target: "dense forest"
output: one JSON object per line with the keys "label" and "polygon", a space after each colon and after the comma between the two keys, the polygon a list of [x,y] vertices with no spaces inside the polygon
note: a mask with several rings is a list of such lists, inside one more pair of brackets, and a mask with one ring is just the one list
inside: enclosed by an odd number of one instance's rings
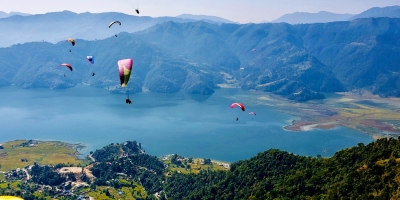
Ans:
{"label": "dense forest", "polygon": [[400,140],[391,139],[381,139],[367,145],[361,143],[355,147],[337,152],[332,158],[310,157],[300,156],[274,149],[261,153],[248,160],[233,163],[229,172],[211,172],[203,171],[198,174],[186,175],[175,173],[169,178],[165,186],[165,190],[169,199],[333,199],[396,199],[400,198],[399,186],[400,178],[399,172],[400,168]]}
{"label": "dense forest", "polygon": [[[91,169],[92,173],[97,179],[91,184],[98,186],[106,186],[110,184],[116,188],[119,188],[123,186],[120,182],[111,182],[108,180],[117,179],[120,177],[128,177],[129,179],[139,183],[145,188],[147,192],[154,193],[163,189],[162,181],[164,180],[163,170],[164,172],[164,164],[155,156],[148,155],[141,149],[141,145],[135,141],[128,141],[122,144],[111,144],[106,146],[99,150],[97,150],[92,154],[95,159],[102,162],[94,163]],[[133,181],[129,184],[125,184],[125,186],[133,186]]]}
{"label": "dense forest", "polygon": [[97,161],[102,162],[111,161],[115,159],[120,157],[125,156],[142,153],[141,144],[136,142],[137,141],[127,141],[128,142],[126,142],[122,144],[115,143],[117,144],[111,143],[112,144],[106,146],[101,149],[94,152],[92,152],[92,157]]}

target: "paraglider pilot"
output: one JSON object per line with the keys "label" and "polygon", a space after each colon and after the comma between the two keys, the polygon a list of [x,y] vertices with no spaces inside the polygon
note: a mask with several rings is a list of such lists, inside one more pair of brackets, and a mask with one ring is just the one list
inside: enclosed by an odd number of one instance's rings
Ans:
{"label": "paraglider pilot", "polygon": [[95,76],[95,73],[92,73],[92,76]]}
{"label": "paraglider pilot", "polygon": [[138,15],[139,13],[139,9],[135,9],[135,10],[137,13]]}
{"label": "paraglider pilot", "polygon": [[126,100],[126,104],[131,104],[132,103],[130,99],[129,100],[129,96]]}
{"label": "paraglider pilot", "polygon": [[237,121],[240,119],[236,118],[236,122]]}

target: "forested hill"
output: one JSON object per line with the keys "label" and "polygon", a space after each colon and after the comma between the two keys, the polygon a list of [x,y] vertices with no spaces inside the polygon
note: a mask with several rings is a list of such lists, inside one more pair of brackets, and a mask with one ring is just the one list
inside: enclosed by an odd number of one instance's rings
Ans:
{"label": "forested hill", "polygon": [[340,151],[330,158],[310,157],[300,156],[274,149],[261,153],[251,159],[233,163],[229,172],[208,172],[204,171],[199,174],[186,175],[175,173],[167,181],[165,190],[169,199],[222,199],[230,200],[237,199],[330,199],[386,199],[400,199],[400,140],[392,139],[381,139],[368,145],[358,144],[358,146]]}
{"label": "forested hill", "polygon": [[[275,24],[214,24],[203,22],[190,22],[186,23],[166,22],[137,33],[121,33],[116,37],[112,35],[107,39],[95,41],[76,40],[75,47],[64,41],[54,44],[43,42],[34,42],[16,45],[6,48],[0,48],[0,85],[5,86],[13,84],[26,88],[44,87],[57,89],[72,87],[78,84],[88,84],[114,91],[120,90],[116,64],[119,59],[131,58],[135,61],[128,89],[133,93],[145,90],[156,92],[171,93],[181,90],[193,94],[211,94],[220,86],[238,87],[275,93],[296,101],[303,101],[325,97],[322,93],[354,90],[367,90],[382,96],[400,96],[398,84],[400,80],[400,18],[367,18],[344,22],[336,22],[321,24],[313,24],[291,25],[283,23]],[[65,62],[73,65],[74,71],[70,72],[58,65]],[[91,65],[86,59],[87,55],[95,56],[95,64]],[[93,71],[96,75],[92,76]]]}
{"label": "forested hill", "polygon": [[115,144],[113,143],[104,147],[101,149],[97,150],[90,155],[96,160],[96,161],[101,162],[113,161],[114,160],[124,156],[134,155],[138,155],[145,152],[141,148],[141,144],[136,142],[137,141],[128,141],[121,144],[117,143]]}

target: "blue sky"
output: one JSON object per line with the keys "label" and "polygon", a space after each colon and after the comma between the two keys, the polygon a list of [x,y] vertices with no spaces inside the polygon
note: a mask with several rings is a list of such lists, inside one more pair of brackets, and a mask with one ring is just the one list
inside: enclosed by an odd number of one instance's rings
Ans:
{"label": "blue sky", "polygon": [[276,19],[285,14],[296,12],[312,12],[325,11],[337,13],[344,13],[357,14],[372,7],[381,7],[395,5],[400,5],[400,0],[0,0],[0,10],[6,12],[14,11],[34,14],[67,10],[79,13],[86,12],[98,13],[101,12],[120,12],[135,15],[134,9],[138,6],[141,12],[140,16],[150,16],[154,17],[163,16],[176,16],[182,14],[197,14],[219,16],[234,21],[242,23],[269,21]]}

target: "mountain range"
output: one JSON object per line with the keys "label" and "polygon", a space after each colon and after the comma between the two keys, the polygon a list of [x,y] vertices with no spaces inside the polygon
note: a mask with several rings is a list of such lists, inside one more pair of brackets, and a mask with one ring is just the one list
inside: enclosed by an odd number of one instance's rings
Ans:
{"label": "mountain range", "polygon": [[[383,96],[400,96],[399,84],[400,42],[400,18],[366,18],[348,21],[319,24],[310,24],[292,25],[283,23],[255,24],[221,24],[202,22],[203,21],[179,23],[171,21],[162,23],[135,33],[120,33],[117,38],[111,34],[106,39],[94,41],[76,40],[75,46],[63,41],[54,44],[46,42],[31,42],[0,49],[0,85],[4,86],[14,84],[26,88],[42,87],[49,88],[67,88],[84,82],[93,86],[121,92],[116,71],[116,63],[120,58],[134,58],[134,68],[128,88],[131,92],[150,91],[167,93],[181,90],[194,94],[210,94],[221,86],[241,87],[245,89],[266,91],[281,95],[293,100],[302,101],[324,97],[323,93],[353,90],[368,90]],[[57,67],[62,62],[67,62],[74,66],[74,72],[69,72],[67,68]],[[86,55],[95,55],[94,66],[85,60]],[[93,71],[97,76],[90,76]]]}
{"label": "mountain range", "polygon": [[371,8],[361,13],[357,14],[338,14],[324,11],[316,12],[318,13],[297,12],[289,14],[284,15],[275,20],[271,21],[273,23],[279,23],[283,22],[291,24],[322,23],[332,22],[339,21],[349,21],[360,18],[386,17],[395,18],[400,18],[400,6],[389,6],[387,7],[381,7],[383,8],[377,7]]}
{"label": "mountain range", "polygon": [[[172,21],[179,22],[191,22],[204,20],[210,23],[223,23],[228,21],[217,17],[209,17],[205,20],[206,16],[193,16],[183,15],[183,17],[157,17],[157,18],[127,15],[127,14],[111,12],[105,13],[92,13],[86,12],[80,14],[68,11],[62,12],[55,12],[43,14],[30,15],[28,16],[14,15],[10,17],[0,19],[0,27],[8,27],[0,32],[0,47],[6,47],[15,44],[36,41],[45,41],[55,43],[64,40],[69,37],[90,40],[103,39],[120,32],[136,32],[164,22]],[[116,26],[108,27],[109,23],[117,20],[122,22],[122,26]]]}
{"label": "mountain range", "polygon": [[[130,33],[144,30],[158,24],[170,21],[179,22],[179,23],[201,21],[218,24],[225,23],[237,23],[232,21],[215,16],[183,14],[175,17],[157,17],[155,18],[143,16],[136,16],[113,12],[101,13],[76,13],[68,11],[39,14],[32,15],[28,14],[15,12],[7,13],[0,11],[0,27],[6,27],[0,33],[0,47],[7,47],[15,44],[36,41],[45,41],[55,43],[64,40],[69,37],[87,40],[94,40],[103,39],[120,32],[126,32]],[[357,15],[331,13],[322,11],[317,13],[294,13],[285,15],[271,22],[275,23],[285,22],[291,24],[314,23],[324,23],[336,21],[347,21],[359,18],[384,17],[399,18],[400,5],[380,8],[372,8]],[[122,22],[122,26],[114,26],[108,29],[108,23],[117,20]]]}

